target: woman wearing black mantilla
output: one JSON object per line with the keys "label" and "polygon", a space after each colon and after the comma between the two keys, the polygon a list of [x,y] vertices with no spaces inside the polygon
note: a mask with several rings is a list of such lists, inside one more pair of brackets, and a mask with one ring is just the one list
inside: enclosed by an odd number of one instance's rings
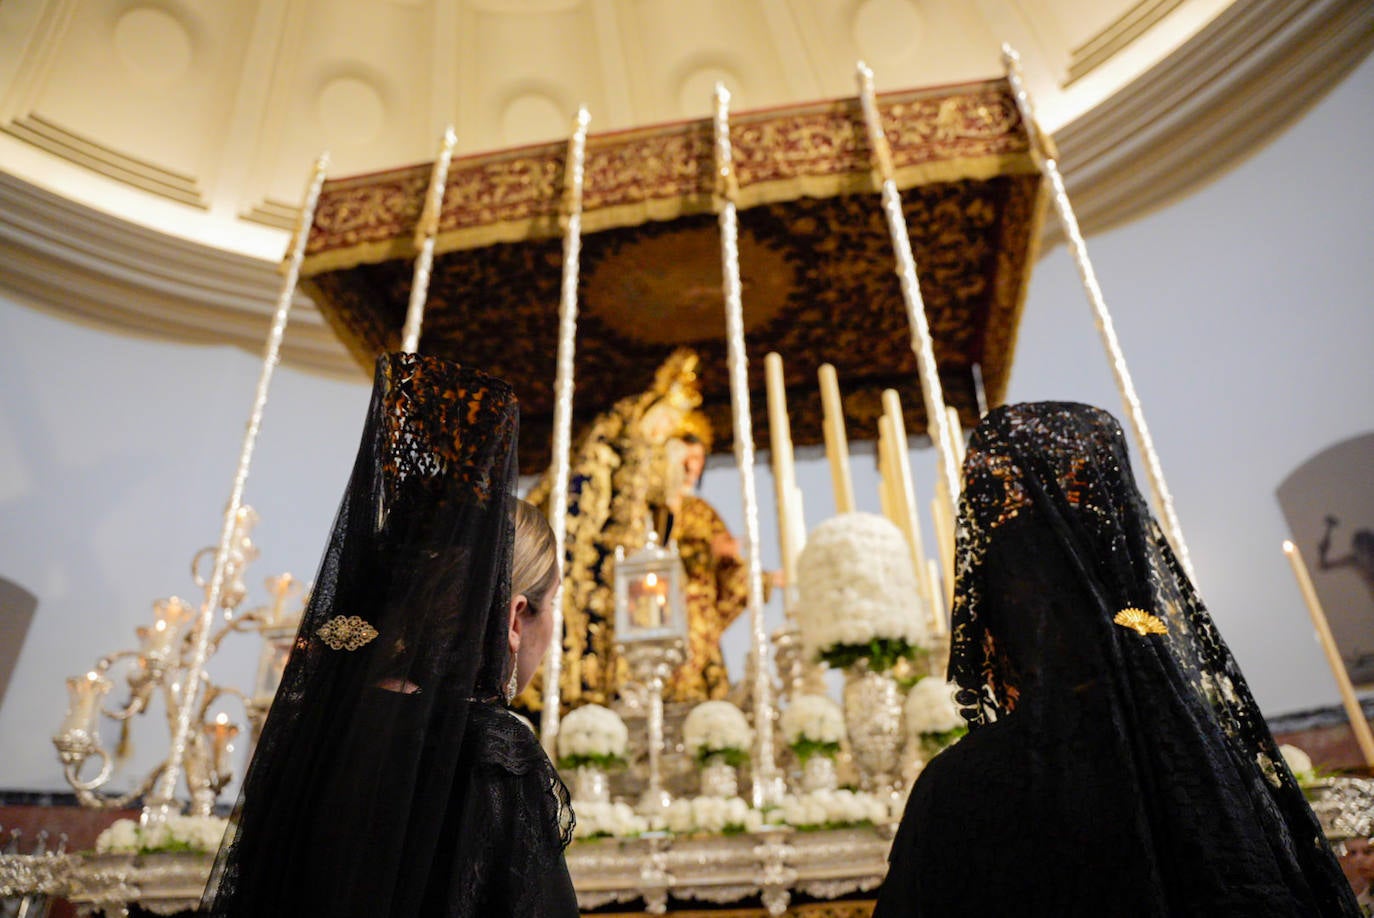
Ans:
{"label": "woman wearing black mantilla", "polygon": [[216,916],[572,916],[578,907],[562,852],[572,834],[567,792],[532,732],[507,710],[507,700],[530,679],[551,637],[550,605],[558,577],[551,531],[534,509],[513,497],[519,409],[507,383],[434,358],[402,354],[381,357],[361,447],[291,655],[206,894],[203,910]]}
{"label": "woman wearing black mantilla", "polygon": [[971,437],[960,509],[950,674],[970,730],[967,738],[933,759],[914,787],[893,846],[889,872],[874,916],[1198,916],[1358,916],[1359,910],[1302,792],[1280,756],[1242,674],[1135,487],[1121,430],[1110,414],[1067,402],[1007,406],[990,413]]}

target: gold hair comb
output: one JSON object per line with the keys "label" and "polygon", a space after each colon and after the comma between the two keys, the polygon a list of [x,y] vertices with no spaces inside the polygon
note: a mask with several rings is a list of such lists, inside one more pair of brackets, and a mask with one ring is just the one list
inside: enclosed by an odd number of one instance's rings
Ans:
{"label": "gold hair comb", "polygon": [[338,616],[329,620],[316,631],[316,635],[332,649],[354,651],[359,649],[374,640],[380,634],[371,624],[358,616]]}
{"label": "gold hair comb", "polygon": [[1116,614],[1113,619],[1114,623],[1135,631],[1140,635],[1157,634],[1162,635],[1167,633],[1167,629],[1163,621],[1154,615],[1134,607],[1127,607]]}

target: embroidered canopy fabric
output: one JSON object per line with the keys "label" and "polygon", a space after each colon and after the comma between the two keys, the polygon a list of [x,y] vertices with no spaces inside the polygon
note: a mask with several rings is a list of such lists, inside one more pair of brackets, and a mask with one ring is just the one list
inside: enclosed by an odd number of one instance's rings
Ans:
{"label": "embroidered canopy fabric", "polygon": [[[763,400],[763,355],[776,350],[784,356],[794,444],[804,446],[822,442],[816,369],[827,361],[838,369],[851,439],[875,439],[882,390],[892,386],[902,394],[908,432],[925,431],[925,416],[906,316],[858,99],[846,99],[736,115],[730,131],[739,187],[740,257],[752,393]],[[586,158],[574,412],[583,423],[621,396],[645,389],[669,351],[686,344],[702,355],[703,407],[717,429],[716,451],[732,449],[712,125],[706,119],[589,137]],[[1008,381],[1016,330],[1045,205],[1044,184],[1030,157],[1029,139],[1005,80],[884,94],[878,98],[918,268],[946,398],[970,425],[977,420],[973,368],[980,366],[990,404],[1000,404]],[[561,142],[457,159],[449,169],[421,347],[424,352],[484,369],[511,381],[523,405],[522,471],[536,471],[548,464],[562,253],[566,143]],[[400,340],[416,252],[414,238],[432,166],[420,165],[326,183],[311,231],[304,270],[307,288],[333,328],[365,368]],[[756,439],[766,438],[766,412],[754,411]]]}

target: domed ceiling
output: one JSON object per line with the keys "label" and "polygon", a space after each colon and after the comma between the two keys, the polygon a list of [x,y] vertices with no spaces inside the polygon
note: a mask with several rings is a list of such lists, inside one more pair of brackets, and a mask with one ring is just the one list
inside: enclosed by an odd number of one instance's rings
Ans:
{"label": "domed ceiling", "polygon": [[[1002,41],[1019,49],[1043,127],[1054,135],[1080,220],[1088,231],[1123,221],[1205,180],[1256,147],[1337,81],[1374,46],[1374,5],[1362,0],[693,0],[169,0],[0,0],[0,288],[41,308],[111,327],[194,341],[226,341],[258,349],[278,286],[275,270],[311,164],[322,149],[331,152],[333,177],[433,159],[444,125],[456,127],[459,155],[563,138],[579,103],[590,108],[594,133],[708,115],[715,81],[728,85],[738,111],[854,94],[854,62],[867,61],[881,91],[999,76]],[[354,375],[358,370],[303,297],[286,342],[286,360],[323,371]]]}

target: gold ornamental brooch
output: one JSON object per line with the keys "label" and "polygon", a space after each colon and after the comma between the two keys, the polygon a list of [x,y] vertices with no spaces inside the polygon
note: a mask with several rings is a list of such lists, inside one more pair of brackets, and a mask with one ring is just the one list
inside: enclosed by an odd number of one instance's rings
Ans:
{"label": "gold ornamental brooch", "polygon": [[355,651],[369,643],[377,637],[379,633],[371,624],[358,616],[338,616],[329,620],[316,631],[317,636],[333,650],[342,650]]}
{"label": "gold ornamental brooch", "polygon": [[1141,636],[1152,634],[1162,635],[1167,633],[1167,629],[1163,621],[1154,615],[1135,607],[1124,608],[1114,616],[1113,622],[1123,627],[1133,630]]}

